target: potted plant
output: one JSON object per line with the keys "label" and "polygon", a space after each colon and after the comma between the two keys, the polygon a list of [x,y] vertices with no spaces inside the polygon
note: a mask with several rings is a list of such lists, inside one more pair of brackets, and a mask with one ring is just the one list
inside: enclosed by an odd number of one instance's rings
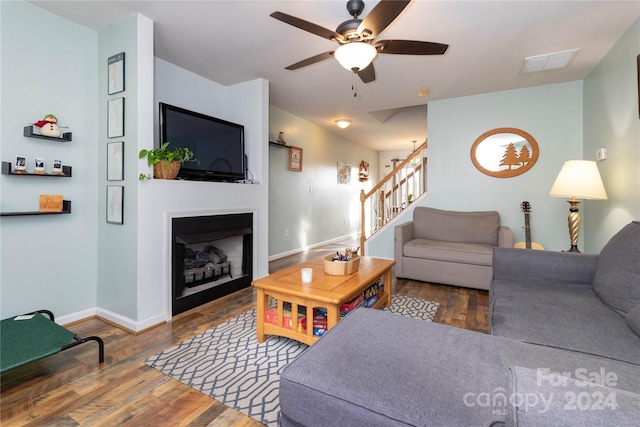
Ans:
{"label": "potted plant", "polygon": [[[189,161],[200,163],[197,159],[193,158],[194,154],[189,148],[178,147],[172,150],[168,148],[170,142],[165,142],[161,147],[150,150],[142,149],[139,153],[139,159],[147,157],[147,162],[149,166],[153,166],[154,170],[154,178],[159,179],[174,179],[178,173],[182,163]],[[150,178],[150,176],[141,173],[138,179],[142,180],[146,178]]]}

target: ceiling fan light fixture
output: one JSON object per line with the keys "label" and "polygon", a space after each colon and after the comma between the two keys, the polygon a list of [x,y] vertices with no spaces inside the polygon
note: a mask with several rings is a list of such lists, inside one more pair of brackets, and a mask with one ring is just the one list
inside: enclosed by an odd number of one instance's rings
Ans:
{"label": "ceiling fan light fixture", "polygon": [[344,129],[350,126],[351,122],[351,120],[347,119],[339,119],[334,122],[341,128]]}
{"label": "ceiling fan light fixture", "polygon": [[377,54],[377,51],[375,47],[368,43],[362,42],[352,42],[340,46],[335,51],[334,56],[345,69],[356,72],[360,70],[363,70],[369,66]]}

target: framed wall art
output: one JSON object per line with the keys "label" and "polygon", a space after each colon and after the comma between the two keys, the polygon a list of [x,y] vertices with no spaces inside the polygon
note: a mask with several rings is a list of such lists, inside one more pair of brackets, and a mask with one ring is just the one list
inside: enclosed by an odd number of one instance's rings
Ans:
{"label": "framed wall art", "polygon": [[303,153],[303,149],[299,147],[290,146],[289,151],[289,170],[292,171],[301,172],[302,170]]}
{"label": "framed wall art", "polygon": [[108,58],[108,94],[110,95],[125,91],[125,53],[121,52]]}
{"label": "framed wall art", "polygon": [[351,178],[351,172],[352,166],[348,164],[342,162],[338,162],[337,165],[337,180],[338,184],[347,184],[350,182]]}
{"label": "framed wall art", "polygon": [[108,115],[107,119],[108,125],[108,138],[120,137],[124,137],[124,97],[119,98],[113,99],[108,101]]}
{"label": "framed wall art", "polygon": [[528,133],[522,130],[514,128],[497,128],[486,132],[478,137],[472,146],[470,154],[472,162],[479,171],[489,176],[500,178],[511,178],[525,173],[535,165],[539,156],[539,148],[535,139]]}
{"label": "framed wall art", "polygon": [[123,173],[124,151],[124,144],[123,140],[118,142],[111,142],[107,143],[107,180],[112,181],[120,181],[124,179]]}
{"label": "framed wall art", "polygon": [[123,206],[124,186],[111,186],[107,186],[106,215],[106,222],[113,224],[123,224]]}

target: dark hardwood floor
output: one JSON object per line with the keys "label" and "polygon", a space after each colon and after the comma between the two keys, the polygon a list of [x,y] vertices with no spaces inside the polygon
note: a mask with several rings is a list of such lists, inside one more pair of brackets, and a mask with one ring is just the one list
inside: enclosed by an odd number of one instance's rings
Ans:
{"label": "dark hardwood floor", "polygon": [[[251,308],[255,297],[251,287],[176,316],[169,322],[135,336],[94,317],[66,326],[81,336],[99,335],[105,342],[105,363],[100,366],[97,359],[97,344],[88,343],[4,373],[0,379],[0,423],[3,427],[18,426],[262,426],[262,424],[183,384],[144,364],[145,359]],[[488,333],[488,315],[489,299],[488,292],[398,279],[394,286],[394,293],[421,298],[441,303],[435,321],[457,327]],[[321,256],[342,249],[342,244],[329,246],[270,262],[271,272],[316,256]]]}

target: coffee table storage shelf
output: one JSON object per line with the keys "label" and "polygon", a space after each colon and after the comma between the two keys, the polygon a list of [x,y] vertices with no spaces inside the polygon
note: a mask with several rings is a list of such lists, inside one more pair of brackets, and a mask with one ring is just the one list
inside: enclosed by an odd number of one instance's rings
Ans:
{"label": "coffee table storage shelf", "polygon": [[[395,264],[394,260],[369,257],[359,257],[359,268],[351,274],[338,276],[324,273],[324,259],[320,257],[302,264],[296,265],[254,281],[252,285],[257,289],[256,313],[257,317],[257,340],[264,343],[267,335],[276,335],[290,338],[311,345],[321,337],[314,335],[314,313],[326,313],[326,330],[331,329],[340,319],[340,309],[342,305],[353,301],[377,284],[378,292],[371,308],[383,308],[391,303],[391,267]],[[301,278],[301,268],[313,268],[313,281],[309,284],[303,284]],[[293,319],[297,319],[295,326]]]}

